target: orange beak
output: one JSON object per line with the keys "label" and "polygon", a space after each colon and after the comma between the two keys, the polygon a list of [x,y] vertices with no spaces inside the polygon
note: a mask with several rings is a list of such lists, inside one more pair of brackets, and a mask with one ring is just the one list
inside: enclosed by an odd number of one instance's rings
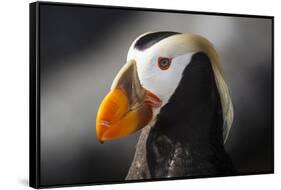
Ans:
{"label": "orange beak", "polygon": [[131,60],[126,64],[123,67],[119,72],[114,80],[110,92],[106,96],[102,102],[99,108],[96,119],[96,132],[98,140],[102,143],[107,140],[111,140],[129,135],[146,126],[152,119],[153,114],[152,109],[154,107],[159,107],[161,104],[161,100],[157,96],[146,90],[142,87],[139,81],[135,60]]}

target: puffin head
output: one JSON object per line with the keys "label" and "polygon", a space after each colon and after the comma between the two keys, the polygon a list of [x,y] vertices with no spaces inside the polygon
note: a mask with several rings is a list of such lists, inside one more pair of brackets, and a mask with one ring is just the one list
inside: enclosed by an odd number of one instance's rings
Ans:
{"label": "puffin head", "polygon": [[193,55],[199,52],[204,52],[210,59],[221,101],[224,118],[224,129],[223,136],[225,141],[232,123],[233,116],[232,105],[227,86],[223,77],[223,70],[216,52],[211,43],[206,39],[201,36],[193,34],[184,34],[173,32],[164,31],[162,32],[156,32],[146,33],[140,36],[134,41],[129,49],[127,57],[127,62],[121,69],[116,76],[111,86],[110,90],[100,105],[96,119],[96,131],[98,140],[102,142],[126,136],[133,133],[146,126],[153,123],[162,107],[166,105],[178,86],[182,77],[184,71],[190,63]]}

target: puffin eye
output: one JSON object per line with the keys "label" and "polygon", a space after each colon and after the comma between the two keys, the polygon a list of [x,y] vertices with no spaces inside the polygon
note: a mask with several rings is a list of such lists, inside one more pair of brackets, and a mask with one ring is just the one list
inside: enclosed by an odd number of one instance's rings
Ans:
{"label": "puffin eye", "polygon": [[171,60],[171,58],[159,57],[158,60],[158,65],[161,70],[167,70],[170,66],[172,58]]}

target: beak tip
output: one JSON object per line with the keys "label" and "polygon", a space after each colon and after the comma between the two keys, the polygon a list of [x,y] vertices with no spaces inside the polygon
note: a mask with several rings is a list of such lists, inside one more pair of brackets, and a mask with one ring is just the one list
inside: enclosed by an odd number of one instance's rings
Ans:
{"label": "beak tip", "polygon": [[103,139],[99,136],[97,136],[97,139],[100,144],[104,144],[104,140],[101,140]]}
{"label": "beak tip", "polygon": [[102,136],[99,134],[97,134],[96,137],[97,141],[101,144],[105,143],[104,142],[104,140],[102,140]]}

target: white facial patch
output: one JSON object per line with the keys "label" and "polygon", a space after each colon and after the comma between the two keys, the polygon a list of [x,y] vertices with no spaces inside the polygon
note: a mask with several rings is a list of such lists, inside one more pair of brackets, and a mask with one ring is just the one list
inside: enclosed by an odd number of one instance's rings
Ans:
{"label": "white facial patch", "polygon": [[[142,86],[156,95],[161,99],[163,103],[162,106],[166,104],[176,89],[182,77],[182,74],[184,70],[190,62],[191,58],[194,53],[192,52],[187,53],[179,55],[177,55],[177,52],[169,52],[161,51],[162,48],[150,48],[144,51],[140,51],[133,49],[130,50],[128,54],[128,60],[132,59],[136,60],[139,79]],[[158,63],[158,58],[160,57],[172,58],[170,66],[167,70],[163,70],[159,68]]]}

